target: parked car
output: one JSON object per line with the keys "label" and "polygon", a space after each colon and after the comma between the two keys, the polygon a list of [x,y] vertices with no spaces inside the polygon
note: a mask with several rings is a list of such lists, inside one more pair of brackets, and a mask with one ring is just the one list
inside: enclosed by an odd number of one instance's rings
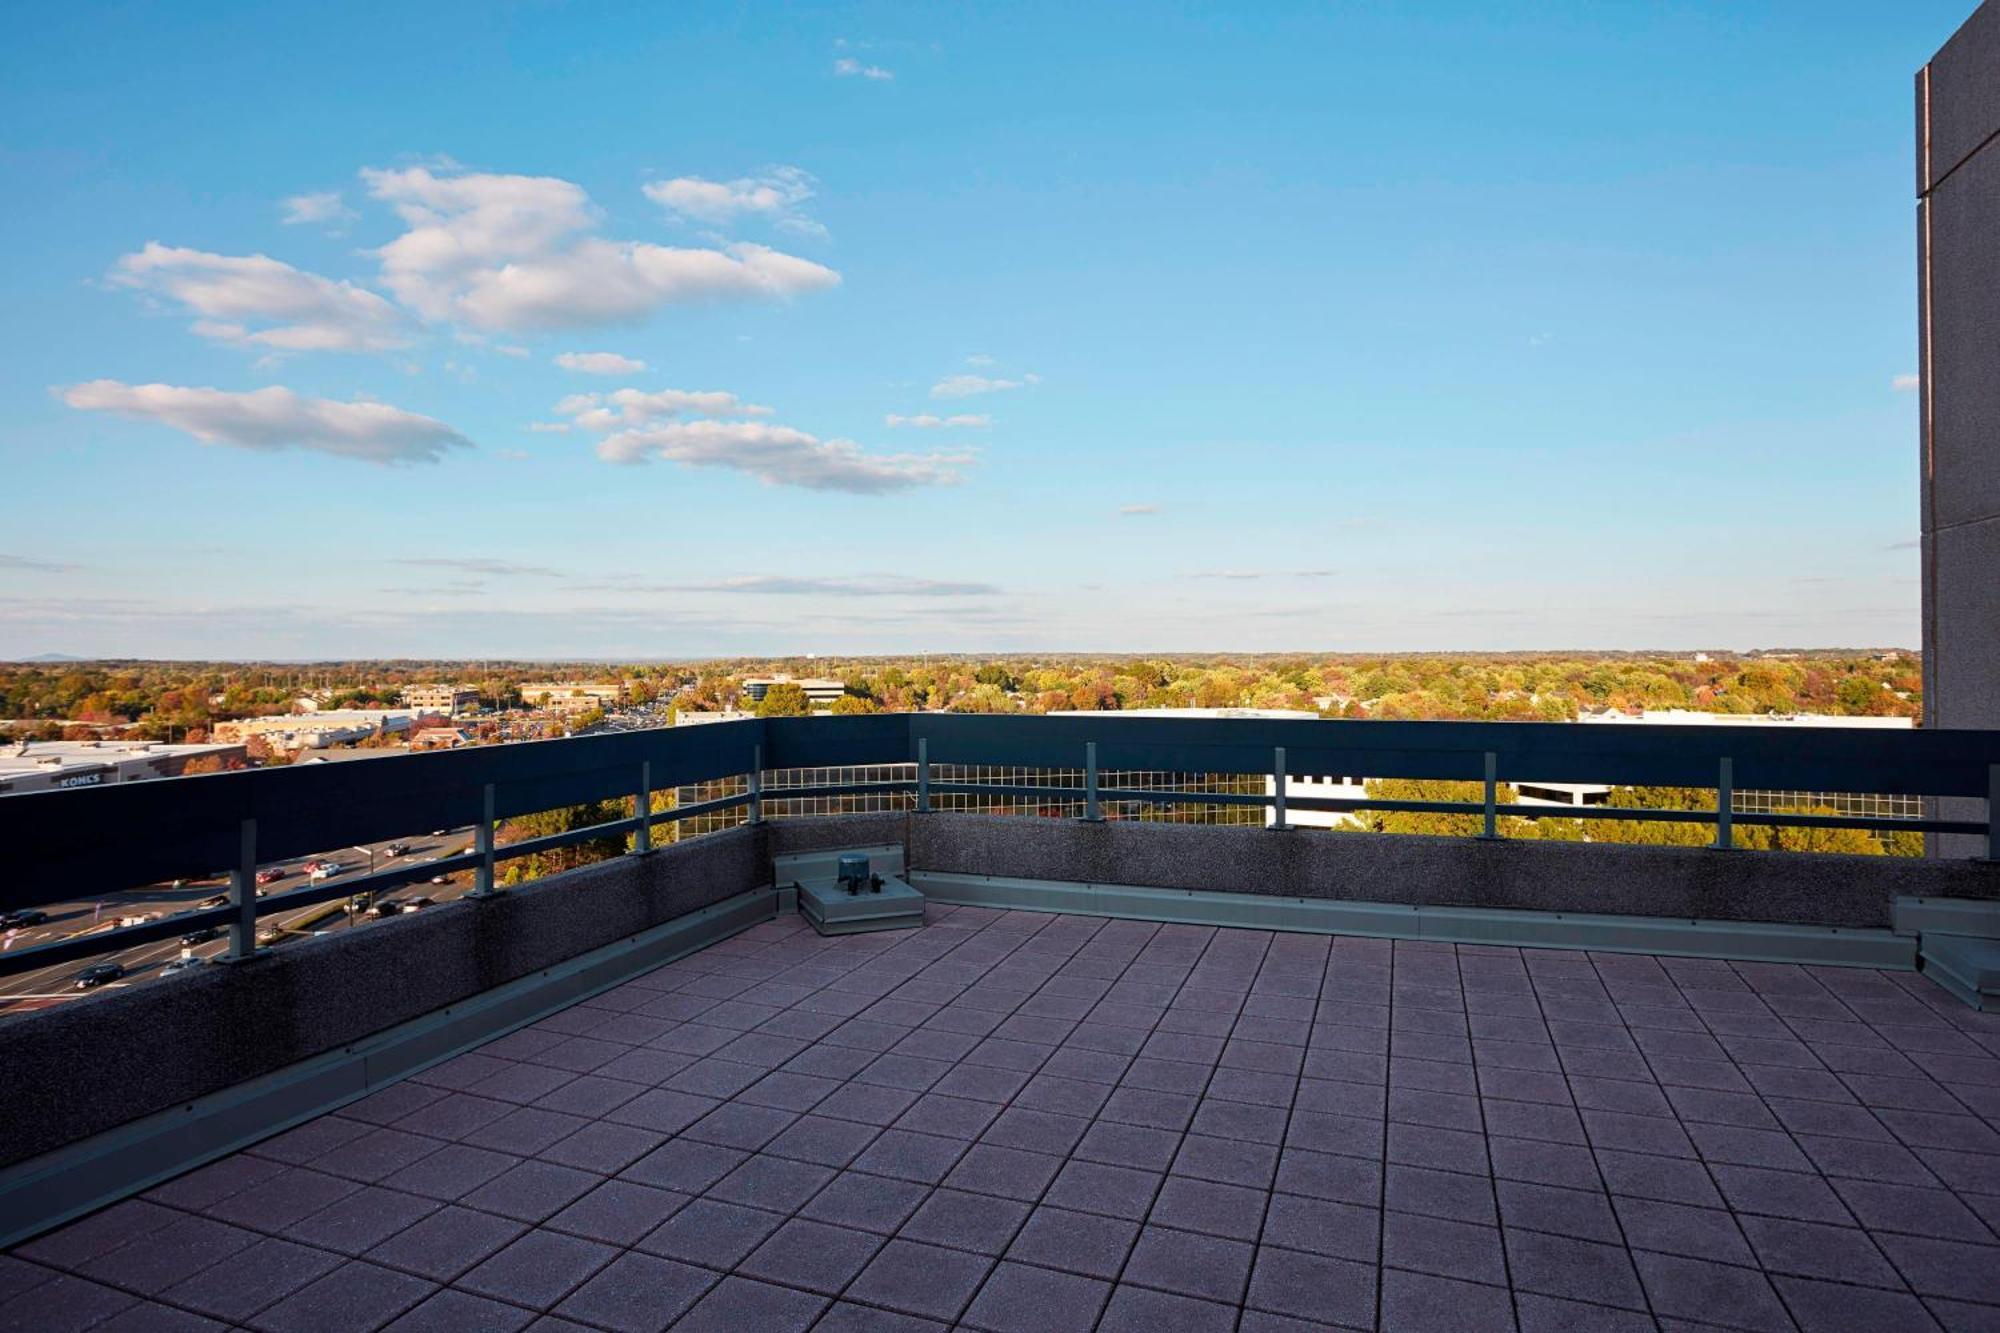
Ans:
{"label": "parked car", "polygon": [[162,977],[175,975],[201,967],[205,964],[205,960],[195,956],[189,955],[173,959],[163,966],[159,974]]}
{"label": "parked car", "polygon": [[185,934],[181,938],[181,944],[185,947],[190,947],[211,941],[219,937],[221,933],[220,929],[212,925],[198,928]]}
{"label": "parked car", "polygon": [[118,980],[126,975],[125,968],[119,963],[101,963],[83,969],[77,976],[74,985],[76,990],[84,990],[96,988],[112,981]]}
{"label": "parked car", "polygon": [[47,912],[37,909],[19,909],[0,916],[0,928],[13,929],[41,925],[49,920]]}

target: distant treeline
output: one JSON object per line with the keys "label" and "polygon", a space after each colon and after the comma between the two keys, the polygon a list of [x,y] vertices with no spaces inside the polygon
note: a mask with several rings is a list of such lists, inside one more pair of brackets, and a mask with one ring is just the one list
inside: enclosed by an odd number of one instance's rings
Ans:
{"label": "distant treeline", "polygon": [[[1919,717],[1923,706],[1918,655],[1898,650],[1801,650],[1748,656],[1641,654],[1158,655],[1142,656],[1044,654],[979,657],[752,659],[629,664],[372,661],[315,664],[98,662],[0,665],[0,718],[26,724],[31,735],[61,735],[65,722],[85,728],[125,727],[138,734],[183,738],[230,718],[287,711],[303,696],[324,707],[393,706],[407,685],[446,682],[469,686],[489,708],[519,707],[521,683],[552,678],[622,683],[631,702],[668,702],[682,710],[752,708],[740,686],[746,677],[779,674],[837,679],[846,685],[835,712],[930,710],[1034,712],[1174,707],[1288,708],[1333,716],[1397,719],[1571,720],[1584,709],[1686,709],[1733,713],[1794,713]],[[779,688],[758,711],[804,711],[803,692]]]}

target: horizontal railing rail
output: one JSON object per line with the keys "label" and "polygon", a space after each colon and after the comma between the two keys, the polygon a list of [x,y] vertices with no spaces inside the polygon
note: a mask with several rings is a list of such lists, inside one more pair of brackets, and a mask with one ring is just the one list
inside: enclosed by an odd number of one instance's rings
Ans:
{"label": "horizontal railing rail", "polygon": [[[760,719],[0,797],[0,838],[11,872],[0,881],[0,911],[30,908],[221,871],[230,877],[229,902],[0,954],[1,976],[226,923],[233,955],[254,952],[258,916],[397,888],[440,873],[474,872],[473,897],[496,892],[498,863],[596,840],[629,837],[645,853],[657,826],[740,810],[759,823],[766,802],[906,794],[914,811],[929,812],[937,795],[1065,803],[1098,820],[1107,804],[1268,806],[1274,828],[1288,828],[1287,810],[1408,812],[1473,816],[1492,838],[1501,818],[1660,821],[1714,826],[1716,847],[1732,848],[1734,824],[1985,835],[1989,857],[2000,842],[2000,732],[1691,726],[1631,727],[1527,723],[1390,722],[1134,717],[1108,713],[1084,716],[914,714]],[[254,892],[258,867],[437,826],[473,827],[472,852],[264,895]],[[1733,810],[1730,794],[1744,788],[1984,798],[1986,821]],[[1499,783],[1578,782],[1715,791],[1715,807],[1690,811],[1530,804],[1498,800]],[[1301,795],[1288,790],[1292,774],[1337,774],[1482,783],[1481,801],[1358,799]],[[498,846],[495,825],[520,815],[614,799],[632,801],[632,816]],[[1264,776],[1263,792],[1103,785],[1101,775],[1142,772]],[[834,770],[909,764],[912,777],[765,788],[763,775],[774,770]],[[994,767],[1027,771],[1082,770],[1083,784],[941,780],[936,771]],[[744,791],[654,811],[655,793],[739,780]]]}

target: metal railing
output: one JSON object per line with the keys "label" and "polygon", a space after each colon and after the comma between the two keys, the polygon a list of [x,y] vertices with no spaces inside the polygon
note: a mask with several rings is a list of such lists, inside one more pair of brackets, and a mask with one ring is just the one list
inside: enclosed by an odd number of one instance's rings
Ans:
{"label": "metal railing", "polygon": [[[228,926],[231,958],[255,952],[258,916],[397,888],[436,875],[472,870],[474,899],[498,894],[498,863],[600,839],[631,837],[635,855],[651,852],[655,828],[739,808],[761,823],[766,771],[911,764],[911,779],[785,786],[784,798],[908,793],[920,815],[942,794],[1083,801],[1083,819],[1098,822],[1109,803],[1267,806],[1279,832],[1293,810],[1431,813],[1477,817],[1483,838],[1498,837],[1500,817],[1711,823],[1716,849],[1733,849],[1738,824],[1980,835],[1988,858],[2000,851],[2000,731],[1578,727],[1559,723],[1395,722],[1133,717],[1109,713],[1093,716],[915,714],[765,719],[492,746],[341,764],[286,767],[0,797],[0,844],[8,853],[0,910],[12,911],[224,869],[230,878],[226,903],[0,954],[2,976],[185,934],[208,925]],[[472,851],[258,897],[258,866],[438,826],[475,828]],[[1885,792],[1984,800],[1983,821],[1732,810],[1736,788]],[[1716,806],[1707,810],[1531,805],[1498,800],[1501,782],[1595,782],[1715,790]],[[1288,793],[1287,776],[1304,772],[1477,783],[1480,801],[1329,798]],[[632,816],[501,845],[494,832],[505,819],[606,799],[631,800]],[[1272,779],[1266,792],[1101,786],[1101,772],[1258,775]],[[977,765],[1046,770],[1083,768],[1083,786],[937,780],[935,771]],[[715,799],[653,811],[652,794],[724,779],[743,781],[743,790]]]}

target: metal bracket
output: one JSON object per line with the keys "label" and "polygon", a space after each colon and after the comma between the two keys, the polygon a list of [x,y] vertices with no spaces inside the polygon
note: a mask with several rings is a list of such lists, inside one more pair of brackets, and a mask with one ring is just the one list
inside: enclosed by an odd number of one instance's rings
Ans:
{"label": "metal bracket", "polygon": [[1719,760],[1718,775],[1716,821],[1716,835],[1712,847],[1717,850],[1735,850],[1733,839],[1733,760],[1729,757],[1723,757]]}
{"label": "metal bracket", "polygon": [[650,761],[641,761],[640,774],[635,796],[635,811],[636,825],[633,845],[630,854],[640,856],[650,855],[654,849],[651,838],[650,803],[652,788],[650,769]]}
{"label": "metal bracket", "polygon": [[1497,821],[1497,753],[1488,750],[1484,755],[1482,831],[1478,836],[1481,840],[1498,840]]}
{"label": "metal bracket", "polygon": [[482,859],[475,871],[475,887],[463,897],[478,900],[499,896],[495,881],[495,847],[496,793],[494,784],[484,784],[482,796],[482,816],[476,828],[474,850]]}
{"label": "metal bracket", "polygon": [[1099,797],[1099,779],[1096,741],[1086,742],[1085,791],[1085,813],[1082,817],[1083,822],[1103,822]]}
{"label": "metal bracket", "polygon": [[234,913],[229,922],[229,947],[219,960],[231,963],[247,961],[257,955],[257,918],[256,879],[257,870],[256,821],[253,817],[240,821],[237,864],[230,871],[229,900]]}
{"label": "metal bracket", "polygon": [[1288,823],[1286,803],[1288,774],[1286,755],[1286,747],[1278,746],[1274,748],[1273,771],[1273,821],[1266,827],[1273,831],[1290,831],[1293,826]]}

